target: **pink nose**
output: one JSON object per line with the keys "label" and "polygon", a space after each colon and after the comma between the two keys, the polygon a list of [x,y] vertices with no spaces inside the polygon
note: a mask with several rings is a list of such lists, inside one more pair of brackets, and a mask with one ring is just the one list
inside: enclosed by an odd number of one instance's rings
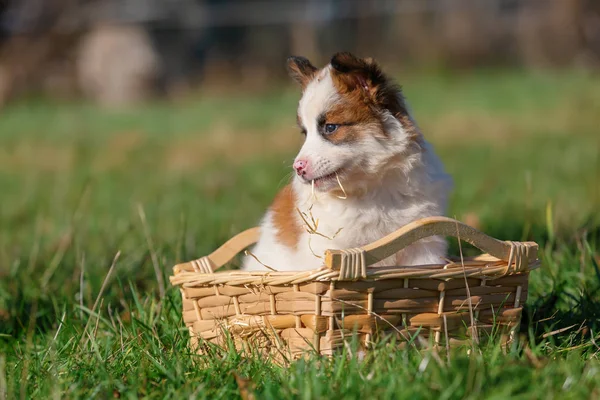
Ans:
{"label": "pink nose", "polygon": [[293,167],[296,171],[298,175],[302,176],[306,174],[307,165],[308,165],[307,161],[303,160],[296,160],[293,165]]}

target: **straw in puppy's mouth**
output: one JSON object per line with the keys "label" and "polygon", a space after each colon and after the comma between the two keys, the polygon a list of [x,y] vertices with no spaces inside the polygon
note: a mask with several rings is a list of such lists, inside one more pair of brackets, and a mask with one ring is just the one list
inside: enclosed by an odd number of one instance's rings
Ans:
{"label": "straw in puppy's mouth", "polygon": [[316,186],[325,182],[338,180],[339,182],[339,175],[343,174],[344,169],[343,168],[339,168],[331,173],[315,178],[311,180],[310,180],[303,178],[303,181],[308,184],[309,183]]}

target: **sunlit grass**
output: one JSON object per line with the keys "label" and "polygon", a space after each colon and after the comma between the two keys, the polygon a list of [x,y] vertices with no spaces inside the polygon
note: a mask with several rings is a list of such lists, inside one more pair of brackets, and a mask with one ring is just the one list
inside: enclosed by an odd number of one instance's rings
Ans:
{"label": "sunlit grass", "polygon": [[[600,204],[600,80],[577,73],[527,75],[522,73],[483,73],[470,76],[407,76],[401,81],[419,122],[454,177],[456,187],[448,214],[477,222],[484,231],[501,239],[538,241],[544,266],[532,273],[521,344],[504,354],[497,346],[486,346],[470,356],[460,350],[440,359],[411,350],[393,351],[381,344],[363,363],[342,354],[329,361],[301,361],[284,370],[261,359],[244,359],[231,350],[215,350],[213,358],[189,355],[186,331],[181,320],[179,292],[167,285],[167,294],[160,302],[155,265],[162,273],[166,283],[172,264],[206,254],[237,232],[256,224],[276,191],[284,184],[291,160],[302,139],[294,126],[296,93],[292,91],[237,97],[213,96],[171,105],[157,102],[134,110],[107,111],[84,104],[53,104],[46,102],[24,102],[5,109],[0,117],[0,385],[12,397],[45,398],[53,394],[69,397],[169,397],[230,398],[240,395],[234,376],[248,377],[260,398],[462,398],[466,397],[589,398],[599,397],[600,272],[599,268]],[[101,294],[101,289],[117,251],[121,254]]]}

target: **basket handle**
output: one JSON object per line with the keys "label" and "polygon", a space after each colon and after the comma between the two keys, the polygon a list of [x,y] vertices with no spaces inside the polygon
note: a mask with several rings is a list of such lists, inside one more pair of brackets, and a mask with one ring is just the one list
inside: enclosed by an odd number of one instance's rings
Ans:
{"label": "basket handle", "polygon": [[388,258],[418,240],[435,235],[456,237],[475,246],[485,252],[512,265],[513,263],[517,264],[517,270],[521,270],[537,259],[537,244],[533,242],[513,242],[497,240],[463,223],[453,219],[439,216],[440,217],[427,217],[408,224],[394,232],[372,243],[360,248],[341,250],[327,250],[325,254],[325,265],[331,270],[347,270],[339,276],[366,276],[366,267]]}
{"label": "basket handle", "polygon": [[255,227],[246,230],[234,236],[212,253],[199,259],[185,263],[177,264],[173,269],[176,274],[185,271],[191,272],[193,271],[205,273],[211,273],[223,266],[233,259],[236,255],[246,248],[256,243],[259,237],[259,228]]}

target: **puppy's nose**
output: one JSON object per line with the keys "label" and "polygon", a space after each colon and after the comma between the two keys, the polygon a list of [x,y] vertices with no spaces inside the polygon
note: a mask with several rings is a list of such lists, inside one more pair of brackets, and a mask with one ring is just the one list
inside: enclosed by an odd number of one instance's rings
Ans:
{"label": "puppy's nose", "polygon": [[304,160],[296,160],[293,165],[293,167],[296,171],[299,176],[302,176],[306,174],[307,166],[308,166],[308,162]]}

